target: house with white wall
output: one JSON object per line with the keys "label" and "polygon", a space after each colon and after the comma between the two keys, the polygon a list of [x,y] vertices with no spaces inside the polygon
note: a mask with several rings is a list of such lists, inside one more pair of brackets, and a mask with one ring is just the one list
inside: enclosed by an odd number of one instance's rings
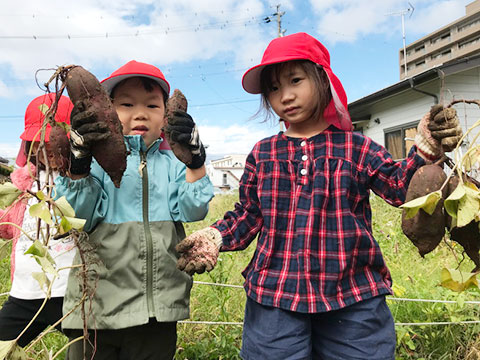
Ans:
{"label": "house with white wall", "polygon": [[245,163],[247,155],[241,154],[232,154],[216,160],[212,160],[206,167],[207,173],[211,180],[216,192],[225,192],[238,189],[240,179],[244,171]]}
{"label": "house with white wall", "polygon": [[[410,44],[406,48],[408,75],[405,66],[404,50],[399,51],[400,82],[349,103],[348,107],[356,131],[360,131],[386,147],[396,160],[404,158],[413,144],[417,126],[423,115],[435,104],[447,105],[453,100],[480,100],[480,0],[476,0],[466,5],[466,15],[455,21]],[[464,131],[471,127],[480,117],[480,108],[476,105],[462,103],[455,105]],[[472,131],[474,136],[479,131]]]}
{"label": "house with white wall", "polygon": [[[431,106],[438,103],[447,105],[453,100],[471,100],[480,99],[480,55],[457,59],[425,71],[350,103],[348,107],[355,129],[363,133],[386,147],[396,160],[404,158],[413,144],[417,126],[422,116],[430,110]],[[480,117],[480,110],[477,105],[460,103],[455,106],[464,131],[471,127]]]}

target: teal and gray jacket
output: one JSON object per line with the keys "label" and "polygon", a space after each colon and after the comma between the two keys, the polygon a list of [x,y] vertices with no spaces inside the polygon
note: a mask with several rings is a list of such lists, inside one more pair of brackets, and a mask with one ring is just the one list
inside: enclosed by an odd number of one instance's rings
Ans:
{"label": "teal and gray jacket", "polygon": [[[208,204],[213,196],[213,187],[207,175],[192,184],[185,181],[186,166],[176,158],[171,150],[159,150],[160,139],[147,149],[141,135],[125,136],[129,154],[127,158],[127,168],[123,176],[120,188],[116,188],[102,168],[94,160],[89,176],[78,180],[58,176],[55,182],[57,197],[65,196],[76,212],[76,217],[86,219],[85,230],[89,235],[88,244],[94,251],[86,255],[96,273],[88,275],[89,285],[94,291],[94,295],[85,305],[89,328],[104,329],[117,329],[146,324],[151,317],[161,322],[177,321],[189,317],[189,298],[192,281],[190,276],[176,268],[177,254],[174,247],[185,235],[182,223],[202,220],[208,212]],[[79,269],[75,267],[71,270],[64,302],[64,313],[70,311],[81,300]],[[68,316],[61,325],[65,328],[83,329],[82,313],[78,310]],[[79,253],[73,262],[80,265]]]}

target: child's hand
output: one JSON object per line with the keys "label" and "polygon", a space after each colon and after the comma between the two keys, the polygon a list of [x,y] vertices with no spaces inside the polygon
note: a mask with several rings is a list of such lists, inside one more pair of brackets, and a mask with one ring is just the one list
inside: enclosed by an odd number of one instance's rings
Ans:
{"label": "child's hand", "polygon": [[176,157],[188,167],[192,169],[197,169],[203,166],[206,156],[204,146],[200,140],[197,126],[190,115],[185,111],[175,111],[169,116],[168,121],[164,129],[167,139]]}
{"label": "child's hand", "polygon": [[417,128],[417,134],[415,138],[415,144],[420,151],[430,160],[434,160],[440,158],[444,152],[452,151],[456,146],[462,135],[462,131],[458,119],[455,108],[445,108],[441,105],[433,105],[429,113],[424,115]]}
{"label": "child's hand", "polygon": [[181,255],[177,262],[177,268],[188,273],[190,275],[197,273],[201,274],[206,271],[210,271],[215,267],[219,253],[219,249],[222,244],[222,237],[219,231],[211,227],[209,227],[195,232],[190,235],[177,244],[176,249]]}
{"label": "child's hand", "polygon": [[93,111],[86,108],[83,102],[77,102],[72,111],[70,119],[71,120],[70,145],[72,155],[71,158],[70,173],[76,175],[85,174],[89,172],[91,160],[92,160],[91,147],[96,142],[104,140],[111,134],[107,124],[104,122],[99,122]]}
{"label": "child's hand", "polygon": [[434,105],[430,112],[430,120],[428,124],[428,128],[430,131],[433,138],[441,142],[443,152],[449,152],[454,150],[462,136],[462,130],[458,119],[456,110],[453,108],[445,108],[441,105]]}

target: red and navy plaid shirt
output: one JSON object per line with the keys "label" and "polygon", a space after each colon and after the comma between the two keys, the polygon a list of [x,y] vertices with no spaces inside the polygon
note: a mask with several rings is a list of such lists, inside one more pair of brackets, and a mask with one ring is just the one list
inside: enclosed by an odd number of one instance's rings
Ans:
{"label": "red and navy plaid shirt", "polygon": [[395,162],[385,148],[359,133],[340,130],[331,126],[323,132],[310,138],[290,138],[281,133],[258,142],[248,156],[239,191],[239,203],[213,226],[221,232],[223,239],[222,251],[239,250],[245,249],[259,233],[256,250],[252,259],[243,272],[247,296],[261,304],[304,313],[316,313],[338,309],[378,295],[391,293],[391,277],[378,244],[372,234],[369,194],[371,190],[393,205],[398,206],[404,202],[408,184],[416,169],[425,163],[413,147],[406,159],[400,162]]}

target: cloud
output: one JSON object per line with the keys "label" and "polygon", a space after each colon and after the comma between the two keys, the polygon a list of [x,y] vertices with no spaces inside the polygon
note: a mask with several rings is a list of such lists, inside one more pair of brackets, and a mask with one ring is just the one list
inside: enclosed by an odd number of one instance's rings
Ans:
{"label": "cloud", "polygon": [[275,133],[274,129],[268,129],[266,125],[264,129],[247,126],[232,125],[227,127],[213,126],[199,126],[199,132],[203,143],[208,146],[207,152],[210,157],[222,156],[226,154],[249,154],[256,142]]}
{"label": "cloud", "polygon": [[[1,2],[0,7],[2,30],[0,49],[0,71],[9,68],[15,80],[31,81],[37,69],[50,69],[67,64],[79,64],[90,70],[102,68],[115,68],[132,59],[152,63],[160,67],[173,63],[187,63],[193,59],[204,60],[226,55],[244,66],[252,61],[244,55],[252,49],[259,53],[257,43],[269,37],[264,30],[258,31],[264,15],[272,11],[259,0],[248,0],[240,2],[233,0],[207,0],[203,1],[173,0],[159,2],[143,0],[118,1],[108,0],[90,0],[66,3],[59,0],[48,1],[49,6],[40,6],[36,0],[24,0],[20,9],[14,2]],[[39,73],[40,82],[44,82],[54,71]]]}
{"label": "cloud", "polygon": [[[373,34],[382,34],[388,36],[396,36],[401,29],[401,22],[400,17],[402,12],[410,8],[409,2],[401,0],[372,0],[368,1],[358,0],[310,0],[312,8],[318,19],[317,32],[330,43],[343,42],[354,42],[360,38]],[[406,32],[412,36],[423,34],[433,31],[465,15],[465,6],[470,0],[450,0],[444,1],[418,0],[413,3],[415,8],[410,19],[410,12],[405,13],[405,22]]]}

